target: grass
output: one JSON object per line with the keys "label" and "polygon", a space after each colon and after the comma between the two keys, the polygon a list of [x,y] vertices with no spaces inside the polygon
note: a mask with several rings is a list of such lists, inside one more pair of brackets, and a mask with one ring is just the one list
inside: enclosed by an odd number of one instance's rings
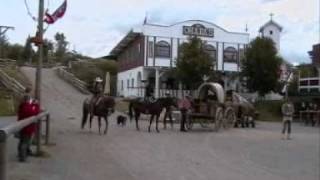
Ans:
{"label": "grass", "polygon": [[120,112],[125,113],[130,110],[128,108],[129,103],[126,101],[124,101],[120,99],[116,101],[116,103],[115,110]]}
{"label": "grass", "polygon": [[8,74],[8,75],[16,80],[24,86],[27,87],[25,86],[30,86],[31,84],[31,83],[21,71],[20,71],[18,67],[10,66],[9,67],[3,68],[1,68],[4,72]]}
{"label": "grass", "polygon": [[256,103],[256,107],[259,112],[259,120],[264,121],[282,121],[281,108],[283,101],[260,101]]}
{"label": "grass", "polygon": [[0,116],[10,116],[15,115],[15,104],[13,96],[10,92],[2,90],[0,90]]}

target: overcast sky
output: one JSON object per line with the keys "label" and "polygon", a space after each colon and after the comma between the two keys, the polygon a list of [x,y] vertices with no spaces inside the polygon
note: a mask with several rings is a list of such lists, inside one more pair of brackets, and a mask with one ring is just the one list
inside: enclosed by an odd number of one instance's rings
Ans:
{"label": "overcast sky", "polygon": [[[284,58],[293,63],[310,62],[307,51],[311,50],[313,44],[319,43],[320,36],[319,27],[320,10],[319,0],[111,0],[68,0],[68,7],[65,16],[57,22],[49,27],[45,35],[46,38],[53,39],[53,35],[57,32],[63,32],[70,43],[69,49],[74,49],[83,54],[95,57],[107,55],[109,52],[130,29],[142,24],[147,13],[149,23],[168,25],[181,21],[190,20],[203,20],[212,22],[230,31],[241,32],[245,32],[245,25],[248,24],[251,39],[257,36],[259,27],[270,19],[269,13],[274,13],[273,19],[284,27],[281,39],[281,54]],[[14,31],[8,31],[7,35],[12,43],[19,43],[24,44],[27,36],[35,34],[36,28],[36,23],[28,15],[24,0],[0,0],[0,25],[8,25],[16,27]],[[54,11],[64,0],[45,0],[45,4],[48,8],[50,12]],[[26,0],[29,7],[30,11],[33,16],[37,16],[38,0]]]}

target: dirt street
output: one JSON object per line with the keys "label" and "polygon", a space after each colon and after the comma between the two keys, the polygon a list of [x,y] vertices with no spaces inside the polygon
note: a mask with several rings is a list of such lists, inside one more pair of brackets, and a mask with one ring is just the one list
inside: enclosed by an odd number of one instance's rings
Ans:
{"label": "dirt street", "polygon": [[[305,127],[300,124],[293,124],[293,140],[287,141],[281,140],[281,125],[277,123],[266,123],[258,122],[256,129],[233,129],[217,133],[204,131],[200,127],[189,133],[179,133],[177,124],[173,129],[162,130],[158,133],[148,133],[146,121],[140,124],[141,131],[137,132],[133,123],[128,123],[126,127],[118,127],[115,120],[116,114],[111,116],[109,130],[106,136],[97,135],[97,120],[94,121],[92,132],[80,130],[81,104],[86,97],[64,81],[58,78],[51,69],[43,69],[42,92],[43,106],[50,111],[52,119],[51,140],[55,145],[43,148],[51,155],[47,158],[30,158],[27,163],[18,163],[16,156],[16,139],[10,140],[9,177],[14,180],[131,180],[245,180],[319,180],[320,155],[319,147],[320,141],[319,128]],[[33,79],[35,72],[33,68],[22,68],[28,78]]]}

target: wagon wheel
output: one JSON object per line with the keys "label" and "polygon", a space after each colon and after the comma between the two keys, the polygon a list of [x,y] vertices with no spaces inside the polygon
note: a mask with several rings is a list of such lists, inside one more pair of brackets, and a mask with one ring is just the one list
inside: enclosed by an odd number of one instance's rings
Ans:
{"label": "wagon wheel", "polygon": [[235,118],[237,118],[234,110],[232,107],[227,107],[227,108],[224,113],[224,120],[223,125],[225,129],[227,129],[233,126],[235,123],[237,119]]}
{"label": "wagon wheel", "polygon": [[193,121],[192,117],[188,112],[185,124],[185,128],[188,130],[191,130],[193,126]]}
{"label": "wagon wheel", "polygon": [[210,116],[205,118],[200,119],[199,123],[203,129],[204,128],[215,129],[215,121],[216,113],[215,115],[216,111],[216,106],[212,105],[210,107],[209,113],[210,112],[208,115]]}
{"label": "wagon wheel", "polygon": [[214,131],[218,131],[220,128],[222,124],[224,116],[223,112],[223,108],[222,107],[218,107],[216,111],[215,117],[214,130]]}

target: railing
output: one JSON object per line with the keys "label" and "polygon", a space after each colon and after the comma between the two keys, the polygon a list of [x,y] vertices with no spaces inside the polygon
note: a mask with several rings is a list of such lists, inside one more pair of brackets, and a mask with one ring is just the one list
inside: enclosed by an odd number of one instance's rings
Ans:
{"label": "railing", "polygon": [[0,68],[0,80],[4,85],[7,88],[13,91],[16,95],[21,96],[24,94],[25,87],[18,82],[18,81],[11,77],[6,73],[2,70]]}
{"label": "railing", "polygon": [[[192,96],[194,92],[195,91],[190,90],[186,90],[168,89],[159,89],[159,97],[165,97],[165,96],[167,92],[169,93],[171,97],[176,97],[181,98],[183,96],[187,94]],[[141,87],[131,87],[127,88],[127,96],[131,96],[144,97],[145,95],[145,88]]]}
{"label": "railing", "polygon": [[8,59],[1,59],[0,57],[0,67],[3,67],[16,66],[17,62],[16,64],[16,60]]}
{"label": "railing", "polygon": [[46,124],[45,140],[45,144],[48,144],[49,142],[50,116],[48,112],[43,112],[38,115],[30,117],[24,120],[15,122],[7,126],[0,129],[0,180],[6,180],[8,179],[7,174],[7,145],[8,137],[18,132],[25,127],[33,123],[37,123],[36,139],[37,145],[37,155],[40,155],[41,151],[41,128],[42,118],[46,117],[45,118]]}
{"label": "railing", "polygon": [[68,72],[62,68],[57,68],[56,71],[59,77],[60,77],[71,84],[73,86],[79,90],[81,92],[85,94],[90,94],[90,93],[87,88],[87,84],[84,82],[75,77],[73,73]]}

